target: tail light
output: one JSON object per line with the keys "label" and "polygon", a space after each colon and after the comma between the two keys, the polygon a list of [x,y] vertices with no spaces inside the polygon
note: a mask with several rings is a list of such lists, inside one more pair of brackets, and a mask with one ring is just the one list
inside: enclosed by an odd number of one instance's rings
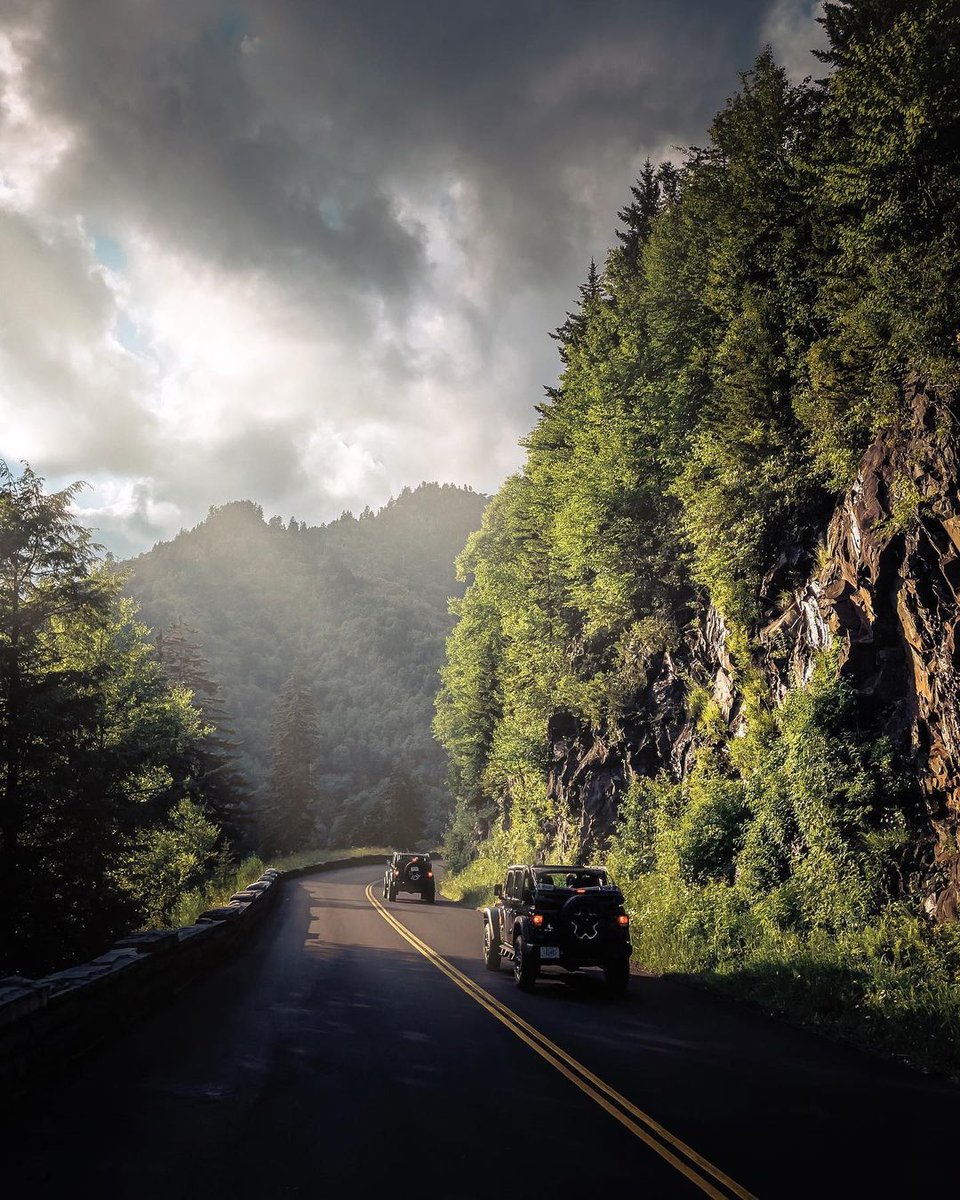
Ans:
{"label": "tail light", "polygon": [[433,875],[433,874],[432,870],[427,872],[427,877],[432,879]]}
{"label": "tail light", "polygon": [[629,916],[626,914],[618,914],[617,921],[618,925],[623,926],[627,926],[629,923]]}
{"label": "tail light", "polygon": [[544,915],[539,913],[535,913],[531,915],[531,920],[533,925],[538,927],[543,925],[544,921]]}

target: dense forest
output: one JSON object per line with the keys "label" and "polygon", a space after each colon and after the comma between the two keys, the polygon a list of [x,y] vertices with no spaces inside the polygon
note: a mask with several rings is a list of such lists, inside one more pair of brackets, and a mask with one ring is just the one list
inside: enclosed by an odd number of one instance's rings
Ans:
{"label": "dense forest", "polygon": [[[458,590],[453,564],[469,533],[478,528],[486,498],[466,488],[427,483],[404,492],[378,512],[346,513],[326,526],[310,527],[294,518],[265,520],[260,506],[246,500],[214,508],[203,523],[131,562],[127,591],[140,605],[141,619],[169,642],[170,632],[194,646],[198,667],[215,687],[219,713],[211,719],[234,749],[235,764],[248,785],[246,837],[257,846],[279,850],[439,839],[452,808],[443,753],[431,735],[434,696],[445,638],[452,625],[447,602]],[[196,678],[182,680],[197,694]]]}
{"label": "dense forest", "polygon": [[50,494],[29,467],[16,476],[0,462],[0,900],[0,973],[40,974],[102,950],[112,938],[141,924],[163,922],[188,887],[230,869],[223,832],[232,819],[219,778],[223,762],[210,726],[187,690],[170,679],[115,571],[70,511],[76,487]]}
{"label": "dense forest", "polygon": [[448,647],[435,727],[452,760],[458,807],[447,850],[463,891],[490,886],[505,861],[540,855],[607,859],[630,896],[639,956],[647,965],[738,978],[752,995],[782,1005],[804,992],[812,1012],[874,1020],[875,1040],[960,1034],[958,901],[960,503],[957,474],[960,356],[960,9],[953,0],[858,0],[825,4],[824,79],[794,84],[766,51],[713,122],[707,140],[675,163],[646,164],[620,216],[616,243],[600,268],[592,264],[575,307],[555,334],[564,369],[540,406],[522,470],[503,484],[459,562],[467,588]]}

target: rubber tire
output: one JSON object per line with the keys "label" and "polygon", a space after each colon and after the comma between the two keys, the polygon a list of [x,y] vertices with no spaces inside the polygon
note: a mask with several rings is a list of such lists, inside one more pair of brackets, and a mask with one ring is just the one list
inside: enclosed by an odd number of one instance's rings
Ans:
{"label": "rubber tire", "polygon": [[523,937],[519,934],[514,940],[514,977],[516,985],[521,991],[529,991],[533,990],[538,973],[539,965],[530,955],[523,953]]}
{"label": "rubber tire", "polygon": [[611,960],[604,968],[604,974],[607,991],[614,995],[623,995],[627,990],[630,977],[629,958]]}
{"label": "rubber tire", "polygon": [[421,899],[427,903],[431,904],[435,904],[435,889],[431,888],[421,894]]}
{"label": "rubber tire", "polygon": [[395,885],[391,884],[389,888],[387,897],[388,901],[392,902],[396,901],[397,894],[397,890]]}
{"label": "rubber tire", "polygon": [[483,953],[485,965],[488,970],[499,972],[501,967],[500,942],[488,921],[484,921]]}

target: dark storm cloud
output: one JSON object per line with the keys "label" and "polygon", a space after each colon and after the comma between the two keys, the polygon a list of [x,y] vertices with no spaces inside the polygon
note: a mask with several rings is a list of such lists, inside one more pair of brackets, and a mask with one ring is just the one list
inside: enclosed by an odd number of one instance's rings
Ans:
{"label": "dark storm cloud", "polygon": [[[445,0],[259,0],[51,0],[17,4],[9,0],[0,13],[24,63],[18,84],[40,125],[69,131],[69,142],[20,206],[20,218],[42,225],[81,219],[84,230],[125,253],[131,265],[110,303],[133,306],[160,346],[164,339],[160,276],[197,274],[197,289],[261,296],[264,338],[277,337],[276,386],[262,365],[229,379],[236,399],[207,470],[213,503],[251,492],[253,479],[273,494],[253,497],[316,518],[343,499],[365,503],[364,485],[387,491],[435,473],[439,455],[451,476],[490,490],[519,459],[516,443],[558,365],[547,331],[561,321],[590,262],[614,242],[616,215],[643,160],[704,139],[705,127],[775,27],[789,30],[796,59],[811,18],[806,0],[634,0],[501,0],[466,4]],[[181,495],[185,514],[196,508],[187,475],[198,455],[164,428],[164,412],[202,409],[217,382],[196,372],[183,400],[164,398],[189,372],[169,338],[158,400],[144,406],[137,470],[152,480],[167,513]],[[263,414],[279,403],[285,412],[263,437]],[[100,319],[127,329],[124,311]],[[116,470],[113,452],[92,467]],[[326,484],[310,462],[334,472]],[[138,372],[145,397],[153,376]]]}
{"label": "dark storm cloud", "polygon": [[397,221],[393,189],[448,171],[470,178],[483,196],[482,222],[496,234],[508,274],[519,267],[555,278],[558,241],[574,248],[596,219],[571,190],[569,170],[603,169],[602,189],[623,198],[638,153],[700,136],[708,118],[755,52],[765,3],[647,3],[519,2],[459,4],[446,0],[315,3],[269,0],[259,4],[91,0],[53,4],[36,68],[43,81],[43,106],[66,116],[82,129],[83,151],[64,164],[62,197],[107,223],[120,206],[169,237],[227,262],[287,273],[303,287],[322,292],[342,280],[351,296],[370,288],[379,296],[407,295],[423,271],[423,246],[415,228]]}

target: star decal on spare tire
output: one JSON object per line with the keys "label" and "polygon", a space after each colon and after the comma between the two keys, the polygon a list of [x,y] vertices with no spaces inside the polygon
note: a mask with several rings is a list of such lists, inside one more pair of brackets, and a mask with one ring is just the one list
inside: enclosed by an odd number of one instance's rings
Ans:
{"label": "star decal on spare tire", "polygon": [[594,912],[576,914],[571,920],[571,927],[575,936],[582,940],[591,940],[597,937],[599,918]]}

